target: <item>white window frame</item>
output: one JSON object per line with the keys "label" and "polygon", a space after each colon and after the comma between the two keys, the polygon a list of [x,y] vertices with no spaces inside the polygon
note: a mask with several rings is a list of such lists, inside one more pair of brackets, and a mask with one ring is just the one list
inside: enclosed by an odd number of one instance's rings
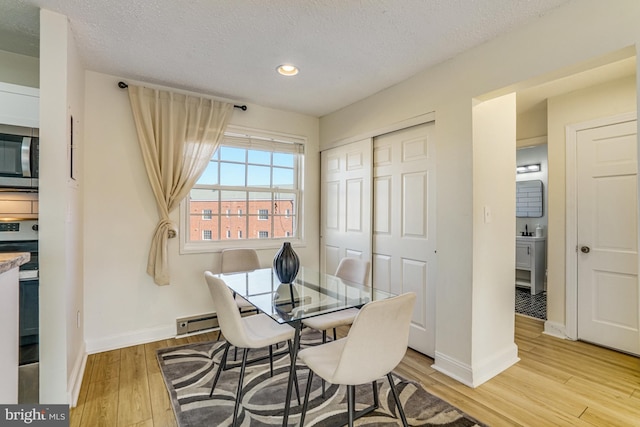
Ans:
{"label": "white window frame", "polygon": [[[289,190],[280,192],[295,192],[296,198],[296,209],[293,210],[294,220],[293,228],[295,236],[272,238],[253,238],[225,239],[223,233],[218,240],[190,241],[189,222],[190,218],[189,203],[188,197],[180,203],[180,254],[219,252],[224,249],[249,247],[257,249],[269,249],[281,247],[284,240],[288,241],[294,246],[305,246],[304,231],[304,173],[306,157],[306,138],[294,135],[283,134],[229,125],[226,130],[222,145],[241,146],[245,144],[249,147],[271,146],[275,143],[281,143],[298,144],[300,148],[300,158],[297,168],[297,189],[293,191]],[[222,218],[224,211],[217,214]]]}
{"label": "white window frame", "polygon": [[[212,234],[213,236],[212,230],[211,230],[206,229],[202,230],[202,237],[203,241],[212,241]],[[208,240],[205,236],[205,235],[208,231],[210,238]]]}
{"label": "white window frame", "polygon": [[203,209],[202,214],[202,220],[212,220],[212,214],[213,214],[211,209]]}
{"label": "white window frame", "polygon": [[268,221],[269,219],[269,213],[268,209],[258,209],[257,214],[257,220],[260,221]]}

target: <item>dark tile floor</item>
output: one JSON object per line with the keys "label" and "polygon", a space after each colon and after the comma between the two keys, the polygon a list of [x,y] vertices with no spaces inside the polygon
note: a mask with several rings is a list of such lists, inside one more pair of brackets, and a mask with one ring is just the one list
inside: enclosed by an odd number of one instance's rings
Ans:
{"label": "dark tile floor", "polygon": [[515,313],[521,314],[540,319],[546,320],[546,307],[547,303],[546,298],[546,292],[542,292],[535,295],[531,295],[529,289],[524,289],[516,288],[515,303]]}

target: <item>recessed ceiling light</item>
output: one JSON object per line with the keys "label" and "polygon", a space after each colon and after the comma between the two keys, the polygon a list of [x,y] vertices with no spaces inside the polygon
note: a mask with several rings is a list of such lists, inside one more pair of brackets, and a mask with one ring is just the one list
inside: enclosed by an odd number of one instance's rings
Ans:
{"label": "recessed ceiling light", "polygon": [[299,71],[297,67],[293,65],[287,64],[283,64],[279,66],[276,69],[278,73],[284,76],[293,76],[297,75]]}

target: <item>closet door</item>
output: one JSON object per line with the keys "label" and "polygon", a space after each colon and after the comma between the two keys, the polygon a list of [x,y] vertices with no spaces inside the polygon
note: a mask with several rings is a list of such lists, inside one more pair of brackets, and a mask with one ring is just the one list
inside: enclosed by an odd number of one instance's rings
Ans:
{"label": "closet door", "polygon": [[435,292],[436,270],[435,207],[435,161],[434,122],[375,137],[373,146],[374,204],[373,247],[373,287],[398,294],[411,291],[417,294],[410,333],[409,346],[418,351],[433,357],[435,352]]}
{"label": "closet door", "polygon": [[371,212],[372,200],[371,191],[372,169],[372,139],[369,138],[321,152],[321,249],[320,260],[321,270],[330,274],[334,273],[342,257],[353,257],[367,260],[371,260]]}

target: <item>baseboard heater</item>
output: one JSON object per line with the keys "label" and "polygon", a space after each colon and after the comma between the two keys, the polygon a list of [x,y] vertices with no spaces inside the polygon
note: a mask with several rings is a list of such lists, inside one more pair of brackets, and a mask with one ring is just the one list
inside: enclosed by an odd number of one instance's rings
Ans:
{"label": "baseboard heater", "polygon": [[200,331],[215,328],[219,326],[217,316],[215,313],[210,313],[181,318],[176,319],[177,335],[181,335]]}

